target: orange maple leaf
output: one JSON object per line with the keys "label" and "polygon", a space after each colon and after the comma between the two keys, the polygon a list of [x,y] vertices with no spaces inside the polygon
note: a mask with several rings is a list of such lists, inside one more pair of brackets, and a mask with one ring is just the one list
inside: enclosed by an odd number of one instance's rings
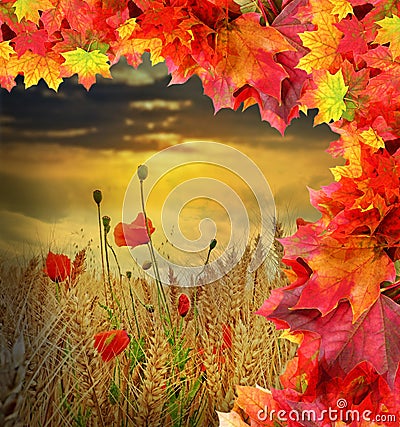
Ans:
{"label": "orange maple leaf", "polygon": [[33,53],[31,51],[27,51],[19,58],[18,63],[20,70],[24,75],[25,89],[37,84],[42,77],[48,86],[48,87],[56,91],[63,80],[60,76],[60,56],[51,52],[44,56]]}
{"label": "orange maple leaf", "polygon": [[368,309],[375,303],[380,294],[380,283],[386,280],[391,281],[395,280],[395,270],[393,264],[385,252],[379,249],[378,243],[374,237],[368,236],[349,236],[345,242],[341,242],[328,235],[324,236],[325,228],[318,230],[318,226],[313,226],[313,232],[307,227],[301,227],[295,235],[281,240],[286,248],[285,258],[289,260],[303,259],[313,271],[295,307],[296,309],[309,308],[317,308],[323,316],[335,309],[341,299],[346,298],[350,301],[354,322]]}
{"label": "orange maple leaf", "polygon": [[309,31],[299,34],[304,46],[311,50],[302,58],[301,58],[297,67],[304,70],[309,74],[316,70],[334,70],[341,64],[341,57],[338,51],[338,47],[343,34],[335,25],[339,21],[334,15],[324,12],[320,12],[318,18],[318,28],[314,31]]}

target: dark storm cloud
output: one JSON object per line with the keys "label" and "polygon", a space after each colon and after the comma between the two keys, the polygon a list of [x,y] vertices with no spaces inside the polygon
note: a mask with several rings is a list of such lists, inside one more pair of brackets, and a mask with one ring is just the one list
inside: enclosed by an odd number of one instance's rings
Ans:
{"label": "dark storm cloud", "polygon": [[[76,84],[76,79],[68,79],[61,85],[58,94],[50,90],[43,83],[25,90],[21,82],[11,93],[1,90],[2,118],[0,123],[2,143],[24,142],[53,143],[96,149],[158,150],[162,147],[181,142],[183,134],[185,139],[226,141],[241,144],[269,144],[270,148],[294,150],[307,147],[317,147],[326,148],[326,141],[335,139],[335,135],[325,125],[312,129],[312,116],[295,120],[286,132],[287,138],[282,139],[281,135],[265,122],[261,122],[257,107],[252,107],[243,112],[227,110],[221,110],[215,116],[211,100],[202,94],[202,87],[198,78],[193,78],[183,85],[168,86],[170,78],[162,71],[152,76],[146,62],[141,77],[137,78],[138,72],[123,64],[119,66],[115,81],[99,78],[98,83],[88,92],[82,87]],[[175,139],[169,137],[176,135]]]}

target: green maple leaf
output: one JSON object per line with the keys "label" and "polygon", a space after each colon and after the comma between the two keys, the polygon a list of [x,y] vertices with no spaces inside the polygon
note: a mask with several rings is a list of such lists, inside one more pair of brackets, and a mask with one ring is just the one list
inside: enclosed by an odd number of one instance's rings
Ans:
{"label": "green maple leaf", "polygon": [[24,18],[33,22],[37,25],[40,17],[39,10],[44,11],[49,9],[54,8],[50,0],[17,0],[13,6],[19,22]]}
{"label": "green maple leaf", "polygon": [[96,74],[99,74],[106,78],[111,78],[110,67],[107,56],[98,50],[88,52],[78,47],[73,51],[65,52],[60,54],[67,60],[62,65],[63,70],[62,75],[65,77],[69,77],[74,74],[78,74],[79,81],[88,91],[96,80]]}
{"label": "green maple leaf", "polygon": [[312,90],[307,91],[301,99],[300,102],[309,109],[312,108],[318,108],[319,110],[318,114],[315,118],[314,123],[316,125],[324,122],[328,123],[332,120],[336,121],[340,119],[342,115],[346,110],[346,105],[344,101],[348,88],[345,84],[342,72],[340,70],[334,75],[327,71],[316,72],[314,79],[317,88]]}

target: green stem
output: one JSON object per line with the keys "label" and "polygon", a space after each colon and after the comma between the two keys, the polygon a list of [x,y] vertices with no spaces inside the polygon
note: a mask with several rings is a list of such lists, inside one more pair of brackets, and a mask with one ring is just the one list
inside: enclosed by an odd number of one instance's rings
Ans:
{"label": "green stem", "polygon": [[136,311],[134,294],[131,287],[130,280],[129,283],[129,287],[130,295],[132,302],[132,309],[134,314],[135,322],[138,334],[138,338],[140,341],[141,336],[140,329],[139,325]]}
{"label": "green stem", "polygon": [[107,271],[107,275],[108,283],[112,301],[114,301],[114,296],[112,288],[110,272],[110,267],[108,253],[108,247],[107,230],[104,230],[104,239],[105,253],[106,265]]}
{"label": "green stem", "polygon": [[[161,299],[162,305],[165,311],[167,316],[167,320],[172,332],[173,332],[172,324],[172,320],[169,309],[165,293],[162,284],[159,273],[157,262],[155,255],[154,248],[152,242],[151,234],[149,228],[147,215],[145,207],[144,196],[143,180],[140,180],[140,190],[142,210],[144,215],[146,228],[149,240],[148,245],[152,262],[153,268],[156,278],[157,288],[158,294],[158,298]],[[175,340],[174,336],[173,338],[174,342]]]}
{"label": "green stem", "polygon": [[113,248],[107,241],[107,245],[110,250],[111,250],[113,255],[118,269],[120,281],[120,286],[122,286],[122,275],[120,266],[118,261],[117,256],[114,249]]}
{"label": "green stem", "polygon": [[107,289],[106,290],[105,276],[104,255],[103,240],[102,233],[101,212],[100,203],[98,203],[97,206],[98,215],[99,235],[101,257],[102,271],[102,279],[104,287],[106,303],[107,306],[108,304]]}

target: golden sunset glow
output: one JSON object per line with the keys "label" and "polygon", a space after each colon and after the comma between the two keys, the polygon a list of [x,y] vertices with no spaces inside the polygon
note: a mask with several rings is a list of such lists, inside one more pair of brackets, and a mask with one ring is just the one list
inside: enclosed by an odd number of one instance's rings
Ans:
{"label": "golden sunset glow", "polygon": [[[96,208],[92,198],[93,189],[101,189],[103,193],[102,211],[112,218],[112,226],[121,221],[125,194],[138,165],[146,162],[163,149],[190,141],[217,142],[236,149],[253,161],[263,174],[272,191],[278,217],[289,229],[299,215],[307,219],[317,219],[317,212],[310,206],[307,187],[318,188],[332,180],[328,169],[339,163],[323,151],[336,136],[321,127],[313,129],[311,120],[303,118],[294,122],[284,137],[261,121],[256,110],[250,109],[245,112],[220,111],[215,117],[208,100],[203,96],[196,81],[189,85],[168,88],[160,82],[161,71],[155,78],[146,62],[137,73],[150,76],[145,85],[129,86],[126,72],[118,74],[112,83],[99,81],[98,87],[87,93],[73,84],[56,94],[41,86],[27,91],[17,89],[3,97],[2,134],[0,174],[4,183],[0,209],[0,221],[4,224],[0,248],[8,259],[52,249],[71,251],[74,245],[83,246],[89,242],[95,251],[98,244]],[[226,191],[233,191],[240,199],[250,216],[250,236],[254,237],[259,231],[259,210],[246,178],[221,167],[228,160],[223,154],[208,158],[207,153],[197,148],[198,152],[186,158],[184,149],[175,154],[175,160],[180,166],[166,174],[151,191],[145,181],[148,213],[157,228],[153,239],[160,249],[167,247],[171,257],[179,256],[179,234],[187,239],[186,248],[193,242],[193,263],[203,262],[207,242],[216,235],[220,251],[228,244],[232,229],[230,214],[221,202]],[[220,182],[219,187],[210,181],[197,188],[180,187],[185,183],[204,178]],[[127,266],[132,262],[127,248],[117,248],[118,254]],[[132,221],[141,208],[139,198],[132,202]],[[172,193],[177,199],[168,204],[162,217],[164,203]],[[215,192],[213,200],[200,194],[211,190]],[[159,177],[160,170],[149,170],[150,175]],[[193,158],[197,157],[203,161],[194,165]],[[193,163],[184,166],[188,159]]]}

